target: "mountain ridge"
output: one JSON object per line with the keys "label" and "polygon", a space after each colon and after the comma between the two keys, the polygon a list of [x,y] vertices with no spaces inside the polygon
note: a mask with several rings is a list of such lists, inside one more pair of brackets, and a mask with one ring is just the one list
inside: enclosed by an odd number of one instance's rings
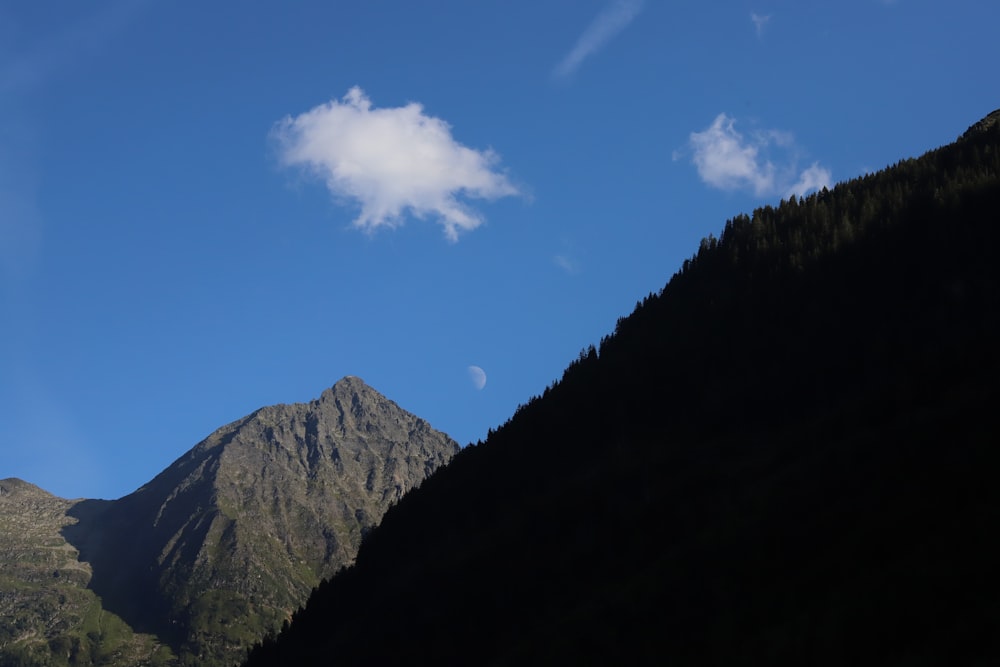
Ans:
{"label": "mountain ridge", "polygon": [[[96,595],[102,608],[122,620],[121,636],[134,631],[139,640],[126,639],[132,661],[139,645],[170,647],[140,659],[145,664],[230,664],[240,658],[247,642],[279,627],[319,581],[352,561],[361,540],[389,506],[457,452],[458,444],[353,376],[347,376],[309,402],[264,406],[215,430],[136,491],[116,500],[63,500],[39,490],[65,516],[51,540],[62,539],[68,552],[76,551],[89,574],[81,583],[85,595]],[[87,651],[101,647],[99,634]]]}

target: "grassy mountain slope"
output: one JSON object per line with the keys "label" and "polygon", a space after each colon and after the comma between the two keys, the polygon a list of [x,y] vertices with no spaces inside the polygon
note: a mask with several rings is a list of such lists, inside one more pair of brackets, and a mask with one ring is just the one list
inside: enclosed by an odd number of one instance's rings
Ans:
{"label": "grassy mountain slope", "polygon": [[[66,501],[38,492],[51,500],[45,537],[68,557],[79,558],[79,594],[108,618],[117,618],[130,643],[155,637],[171,650],[128,657],[121,651],[99,664],[132,665],[155,658],[182,665],[232,665],[245,655],[246,647],[268,632],[275,632],[320,580],[353,561],[362,537],[393,503],[456,453],[458,444],[376,392],[359,379],[348,376],[310,403],[265,407],[216,431],[140,489],[117,501]],[[20,635],[16,642],[32,645],[38,661],[25,664],[91,664],[82,656],[57,654],[50,636],[34,622],[35,637]],[[25,605],[23,576],[11,573],[12,598]],[[26,521],[39,522],[38,511],[24,513]],[[13,624],[28,622],[29,616],[20,612]],[[40,542],[33,537],[26,540],[36,551]],[[67,627],[82,627],[75,616]],[[7,658],[0,645],[0,665]]]}
{"label": "grassy mountain slope", "polygon": [[1000,432],[994,417],[1000,364],[1000,271],[992,254],[1000,239],[1000,112],[989,115],[953,144],[833,189],[732,219],[718,240],[711,236],[660,293],[647,297],[599,346],[583,351],[558,382],[523,407],[484,444],[468,448],[390,511],[362,545],[356,564],[320,586],[286,632],[256,649],[247,665],[492,664],[892,665],[989,664],[1000,651],[994,627],[1000,596],[993,564],[1000,555],[990,531],[1000,513],[1000,494],[994,482]]}
{"label": "grassy mountain slope", "polygon": [[138,635],[119,617],[104,610],[100,599],[88,586],[92,576],[90,564],[79,560],[79,552],[62,537],[61,531],[76,521],[67,513],[75,502],[56,497],[20,479],[0,479],[0,620],[0,666],[63,664],[164,664],[173,658],[171,651],[152,636]]}

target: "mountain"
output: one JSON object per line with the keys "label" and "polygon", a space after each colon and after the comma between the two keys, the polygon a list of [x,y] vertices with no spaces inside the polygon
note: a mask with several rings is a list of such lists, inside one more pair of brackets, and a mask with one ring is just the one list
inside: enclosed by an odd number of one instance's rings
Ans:
{"label": "mountain", "polygon": [[18,478],[0,480],[0,666],[9,667],[44,665],[137,664],[164,665],[171,661],[173,653],[154,636],[138,634],[118,616],[105,610],[99,597],[87,587],[94,571],[89,563],[79,560],[79,551],[67,542],[61,532],[77,520],[68,515],[75,502],[57,497]]}
{"label": "mountain", "polygon": [[0,642],[0,665],[31,657],[25,664],[90,664],[91,654],[101,652],[101,664],[163,664],[231,665],[246,655],[246,646],[280,626],[320,581],[352,562],[364,534],[376,524],[386,510],[458,451],[458,444],[355,378],[347,376],[310,403],[265,407],[216,431],[137,491],[116,501],[65,501],[17,480],[2,483],[12,491],[0,498],[0,520],[37,526],[36,534],[17,537],[27,546],[0,568],[1,600],[28,606],[23,592],[28,583],[47,590],[56,570],[60,579],[73,578],[75,594],[122,622],[114,641],[124,645],[110,652],[101,640],[101,629],[81,635],[83,610],[52,626],[41,610],[30,624],[25,613],[11,615],[11,625],[27,624],[23,632],[7,627],[8,643]]}
{"label": "mountain", "polygon": [[644,299],[597,345],[583,351],[558,381],[519,410],[484,442],[467,448],[394,507],[364,540],[354,565],[321,585],[281,635],[254,648],[247,666],[425,664],[454,665],[590,664],[681,665],[994,665],[1000,649],[995,626],[1000,598],[994,530],[1000,511],[999,469],[1000,327],[1000,112],[994,112],[952,144],[802,199],[796,197],[729,220],[719,238],[709,237],[662,289]]}

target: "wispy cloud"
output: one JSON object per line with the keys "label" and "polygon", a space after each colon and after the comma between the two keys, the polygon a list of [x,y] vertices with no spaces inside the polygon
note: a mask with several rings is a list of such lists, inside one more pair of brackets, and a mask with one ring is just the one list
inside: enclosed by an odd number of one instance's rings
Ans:
{"label": "wispy cloud", "polygon": [[333,100],[295,117],[286,117],[275,125],[272,134],[277,142],[281,164],[292,167],[302,167],[324,179],[329,190],[336,198],[350,200],[361,206],[360,215],[353,221],[356,227],[367,231],[401,225],[407,212],[420,218],[435,215],[449,240],[456,241],[460,232],[474,229],[483,223],[484,217],[461,201],[459,197],[490,199],[519,194],[518,190],[497,168],[500,158],[491,150],[480,151],[462,145],[453,139],[449,124],[438,118],[426,115],[421,104],[413,103],[398,107],[376,109],[361,89],[355,86],[340,100]]}
{"label": "wispy cloud", "polygon": [[[713,187],[724,190],[749,190],[758,196],[802,194],[831,185],[832,172],[816,163],[798,173],[796,149],[793,136],[787,132],[772,130],[754,133],[749,139],[735,130],[735,120],[723,113],[718,115],[706,130],[690,133],[689,144],[698,173],[704,182]],[[781,159],[776,162],[769,157],[769,152],[773,146]]]}
{"label": "wispy cloud", "polygon": [[579,273],[581,268],[579,261],[566,254],[558,254],[553,257],[554,264],[568,274],[575,275]]}
{"label": "wispy cloud", "polygon": [[762,15],[755,13],[751,13],[751,19],[754,24],[758,38],[762,36],[764,28],[769,21],[770,21],[771,15]]}
{"label": "wispy cloud", "polygon": [[0,225],[0,278],[9,281],[29,276],[41,252],[43,239],[42,227],[43,219],[38,203],[39,184],[36,143],[37,128],[31,103],[32,94],[51,85],[53,80],[80,67],[130,25],[152,0],[117,0],[103,3],[89,3],[97,6],[74,21],[64,21],[62,15],[39,15],[43,29],[26,30],[0,10],[0,91]]}
{"label": "wispy cloud", "polygon": [[592,21],[580,36],[574,46],[553,70],[554,77],[563,78],[572,75],[587,58],[595,53],[627,27],[643,8],[643,0],[614,0]]}
{"label": "wispy cloud", "polygon": [[105,3],[82,19],[61,29],[46,34],[37,42],[15,51],[11,55],[0,62],[0,92],[6,93],[26,91],[43,84],[55,75],[71,69],[102,47],[116,35],[122,33],[141,11],[150,4],[152,0],[120,0],[112,3]]}

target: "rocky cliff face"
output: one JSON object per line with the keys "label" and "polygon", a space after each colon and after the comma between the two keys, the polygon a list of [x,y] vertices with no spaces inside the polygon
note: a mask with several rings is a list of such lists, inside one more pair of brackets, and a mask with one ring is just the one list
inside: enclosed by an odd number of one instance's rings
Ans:
{"label": "rocky cliff face", "polygon": [[92,571],[88,588],[101,597],[104,608],[120,616],[134,629],[162,638],[174,649],[181,664],[229,664],[242,656],[248,643],[279,627],[319,581],[352,562],[363,537],[390,505],[458,452],[458,444],[354,377],[346,377],[310,403],[268,406],[217,430],[148,483],[121,500],[68,502],[52,511],[67,518],[51,532],[61,531],[66,548],[79,551],[82,566]]}

